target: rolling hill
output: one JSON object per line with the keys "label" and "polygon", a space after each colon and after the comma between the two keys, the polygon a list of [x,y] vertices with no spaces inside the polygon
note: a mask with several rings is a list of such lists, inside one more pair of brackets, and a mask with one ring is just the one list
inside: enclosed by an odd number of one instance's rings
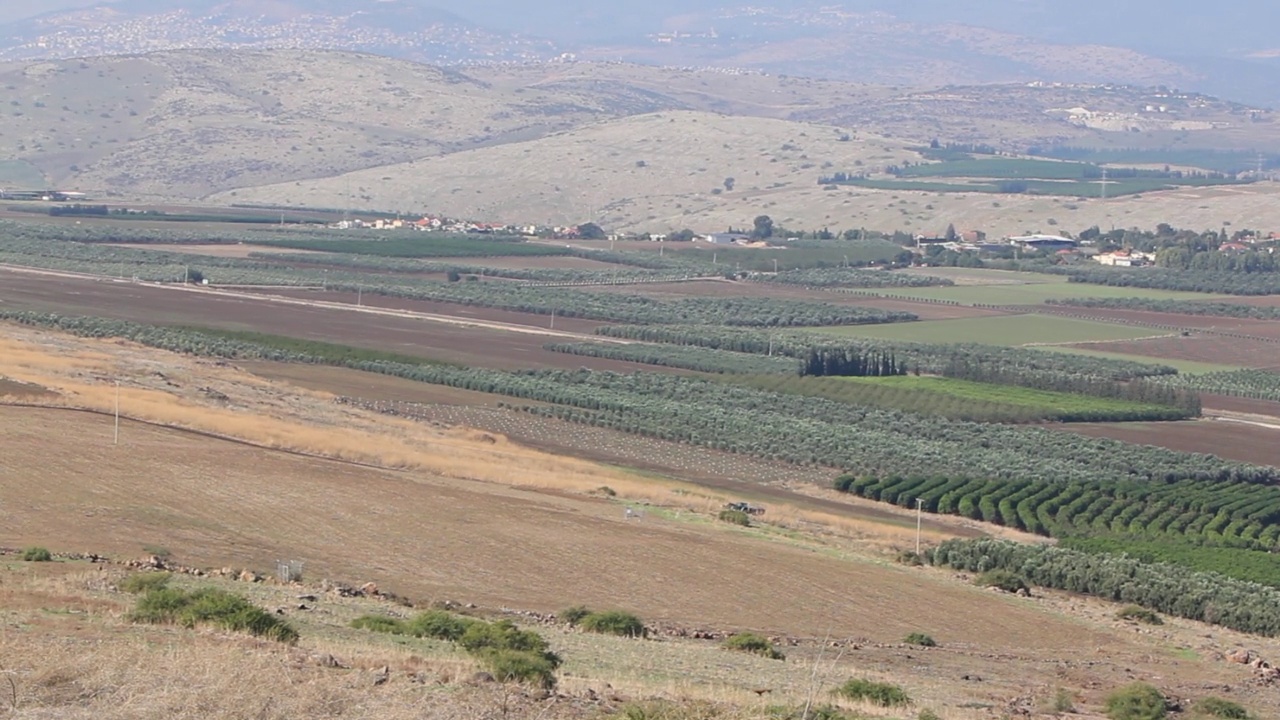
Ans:
{"label": "rolling hill", "polygon": [[[910,193],[822,189],[816,180],[833,171],[877,170],[919,157],[913,150],[933,140],[990,144],[1017,153],[1032,145],[1280,150],[1280,126],[1272,112],[1189,93],[1106,85],[1018,84],[907,89],[709,69],[666,68],[620,63],[552,62],[452,69],[354,53],[289,50],[219,52],[206,50],[0,65],[0,83],[11,93],[0,135],[0,188],[48,185],[81,190],[111,202],[272,202],[390,210],[431,211],[520,222],[579,222],[593,216],[612,228],[648,229],[742,225],[763,211],[792,226],[858,226],[938,232],[958,213],[966,224],[1019,232],[1054,218],[1068,227],[1146,222],[1148,215],[1117,199],[1095,216],[1079,210],[1080,224],[1044,199],[1011,197],[995,208],[992,197],[915,197]],[[1202,202],[1173,204],[1201,227],[1231,219],[1253,226],[1272,225],[1267,202],[1249,200],[1258,188]],[[1179,221],[1158,208],[1150,223]],[[1026,217],[1008,212],[1014,206],[1030,208]]]}

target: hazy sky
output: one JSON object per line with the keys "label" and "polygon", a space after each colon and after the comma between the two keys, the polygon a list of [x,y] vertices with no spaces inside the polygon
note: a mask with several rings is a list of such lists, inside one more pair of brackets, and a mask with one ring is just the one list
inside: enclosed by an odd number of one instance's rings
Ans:
{"label": "hazy sky", "polygon": [[[1172,56],[1237,56],[1260,50],[1280,48],[1280,37],[1274,30],[1280,23],[1280,2],[1268,0],[1048,0],[414,0],[424,5],[434,5],[489,26],[556,36],[569,36],[588,42],[623,32],[650,33],[662,18],[696,10],[726,6],[761,5],[777,7],[839,5],[855,11],[886,10],[907,20],[930,22],[964,22],[1061,42],[1120,45]],[[91,5],[102,0],[0,0],[0,23],[49,11]],[[303,6],[316,0],[286,0]],[[150,0],[150,4],[164,4],[167,0]]]}

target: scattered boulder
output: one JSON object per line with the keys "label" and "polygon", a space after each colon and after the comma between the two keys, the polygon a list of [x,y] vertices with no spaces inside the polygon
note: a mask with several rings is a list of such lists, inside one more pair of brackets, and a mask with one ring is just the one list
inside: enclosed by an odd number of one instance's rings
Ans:
{"label": "scattered boulder", "polygon": [[390,671],[389,666],[383,666],[383,667],[373,672],[372,676],[373,678],[373,685],[378,686],[382,685],[389,681],[390,675]]}
{"label": "scattered boulder", "polygon": [[338,658],[331,654],[327,653],[313,654],[310,659],[312,663],[320,667],[338,669],[347,669],[348,666],[342,663]]}
{"label": "scattered boulder", "polygon": [[1246,665],[1251,663],[1256,657],[1253,652],[1243,649],[1237,649],[1226,653],[1225,658],[1227,662]]}
{"label": "scattered boulder", "polygon": [[469,678],[468,683],[476,685],[493,683],[497,681],[491,673],[481,671],[475,673]]}

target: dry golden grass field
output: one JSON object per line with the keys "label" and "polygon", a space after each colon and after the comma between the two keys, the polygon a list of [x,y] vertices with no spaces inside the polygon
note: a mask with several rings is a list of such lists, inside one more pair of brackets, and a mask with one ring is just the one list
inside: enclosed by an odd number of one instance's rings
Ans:
{"label": "dry golden grass field", "polygon": [[[310,588],[237,583],[234,588],[267,608],[281,607],[303,634],[296,649],[206,631],[132,626],[125,617],[128,598],[112,591],[120,571],[65,561],[48,565],[0,560],[0,674],[15,681],[10,697],[0,677],[0,704],[17,717],[601,717],[627,700],[657,697],[710,701],[728,708],[722,718],[764,718],[763,704],[796,705],[851,676],[891,680],[948,720],[1004,717],[1024,709],[1032,715],[1061,687],[1084,709],[1094,708],[1107,691],[1134,678],[1153,682],[1177,698],[1224,693],[1261,711],[1280,712],[1274,692],[1252,684],[1249,668],[1222,662],[1218,654],[1243,644],[1270,658],[1280,656],[1280,643],[1176,620],[1144,630],[1114,620],[1114,605],[1053,593],[1021,598],[979,589],[952,572],[899,566],[887,559],[915,539],[898,524],[771,505],[768,522],[746,530],[710,519],[726,497],[691,484],[540,452],[479,431],[392,419],[333,403],[331,395],[250,374],[234,366],[160,352],[121,342],[87,340],[7,325],[0,329],[0,546],[34,546],[128,558],[163,548],[184,565],[271,570],[278,558],[304,560],[304,581],[373,582],[416,603],[473,602],[479,611],[553,611],[575,603],[634,611],[661,632],[650,641],[595,638],[552,625],[539,628],[566,659],[560,689],[550,697],[464,682],[475,669],[470,660],[436,643],[371,636],[344,627],[359,612],[407,613],[403,608],[324,596],[306,612],[292,609]],[[675,629],[753,630],[791,639],[785,663],[726,653],[713,642],[674,639]],[[939,649],[901,645],[904,634],[920,631],[937,638]],[[120,443],[113,444],[114,381],[122,382]],[[319,669],[308,659],[320,652],[338,656],[349,669]],[[392,667],[390,683],[374,686],[369,669]],[[637,520],[623,517],[627,506],[642,510]],[[594,492],[607,484],[617,498]],[[947,536],[931,529],[926,543]]]}

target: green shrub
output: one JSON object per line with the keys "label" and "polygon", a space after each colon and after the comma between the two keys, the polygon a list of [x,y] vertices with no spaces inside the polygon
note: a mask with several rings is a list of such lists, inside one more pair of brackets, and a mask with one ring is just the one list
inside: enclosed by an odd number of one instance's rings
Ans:
{"label": "green shrub", "polygon": [[376,632],[399,635],[407,634],[407,629],[404,622],[398,619],[386,616],[376,615],[365,615],[355,619],[351,623],[351,627]]}
{"label": "green shrub", "polygon": [[566,608],[559,613],[559,618],[563,620],[568,624],[572,626],[577,625],[581,620],[592,613],[586,606],[579,605]]}
{"label": "green shrub", "polygon": [[1047,712],[1056,713],[1075,713],[1074,697],[1071,692],[1063,688],[1058,688],[1055,692],[1054,696],[1044,705]]}
{"label": "green shrub", "polygon": [[502,620],[494,623],[473,622],[468,625],[465,631],[458,639],[458,644],[469,652],[476,653],[485,650],[507,650],[539,653],[548,652],[548,645],[545,639],[536,632],[518,629],[510,620]]}
{"label": "green shrub", "polygon": [[34,562],[49,562],[53,559],[52,554],[48,549],[41,547],[29,547],[24,550],[21,557],[23,561]]}
{"label": "green shrub", "polygon": [[1251,716],[1244,707],[1234,702],[1214,697],[1207,697],[1196,702],[1192,709],[1197,715],[1207,718],[1216,718],[1226,720],[1250,720]]}
{"label": "green shrub", "polygon": [[560,665],[560,658],[551,652],[536,652],[501,649],[489,649],[476,654],[477,659],[498,681],[527,683],[548,689],[556,685],[555,669]]}
{"label": "green shrub", "polygon": [[750,517],[745,511],[724,509],[719,512],[718,520],[741,526],[750,526]]}
{"label": "green shrub", "polygon": [[190,628],[203,624],[210,624],[234,632],[247,632],[253,635],[291,644],[298,639],[297,631],[281,619],[248,602],[245,598],[225,591],[205,588],[188,592],[168,587],[159,587],[140,596],[129,618],[135,622],[158,624],[176,624]]}
{"label": "green shrub", "polygon": [[443,611],[434,610],[421,613],[405,624],[405,632],[419,638],[424,637],[443,640],[454,641],[459,641],[471,626],[484,623],[475,619],[463,617]]}
{"label": "green shrub", "polygon": [[904,551],[897,554],[896,561],[900,564],[915,567],[920,566],[924,564],[924,558],[919,554],[914,551]]}
{"label": "green shrub", "polygon": [[1025,579],[1009,570],[997,569],[981,573],[974,579],[974,584],[981,587],[996,587],[1006,592],[1015,593],[1019,591],[1028,591],[1029,587]]}
{"label": "green shrub", "polygon": [[1108,697],[1105,705],[1107,717],[1111,720],[1162,720],[1167,717],[1167,701],[1159,690],[1150,685],[1142,683],[1134,683],[1114,692]]}
{"label": "green shrub", "polygon": [[907,635],[904,639],[904,643],[916,645],[923,647],[936,647],[937,643],[932,637],[926,634],[917,632],[914,632]]}
{"label": "green shrub", "polygon": [[132,594],[140,594],[160,589],[166,588],[172,577],[169,573],[148,573],[144,572],[131,574],[122,580],[119,586],[121,591]]}
{"label": "green shrub", "polygon": [[727,649],[760,655],[769,659],[780,660],[785,660],[785,655],[776,648],[766,637],[753,633],[737,633],[726,640],[722,645]]}
{"label": "green shrub", "polygon": [[1145,608],[1135,605],[1128,605],[1117,612],[1117,618],[1121,620],[1132,621],[1150,625],[1163,625],[1164,623],[1161,617],[1154,612]]}
{"label": "green shrub", "polygon": [[921,711],[917,716],[917,720],[942,720],[941,717],[931,710],[927,709]]}
{"label": "green shrub", "polygon": [[579,624],[581,628],[589,632],[622,636],[627,637],[647,637],[647,631],[640,619],[633,614],[621,611],[604,611],[602,612],[593,612],[582,618]]}
{"label": "green shrub", "polygon": [[896,685],[855,678],[849,680],[835,691],[836,694],[850,700],[865,702],[883,707],[898,707],[907,705],[911,703],[910,698],[902,688]]}

